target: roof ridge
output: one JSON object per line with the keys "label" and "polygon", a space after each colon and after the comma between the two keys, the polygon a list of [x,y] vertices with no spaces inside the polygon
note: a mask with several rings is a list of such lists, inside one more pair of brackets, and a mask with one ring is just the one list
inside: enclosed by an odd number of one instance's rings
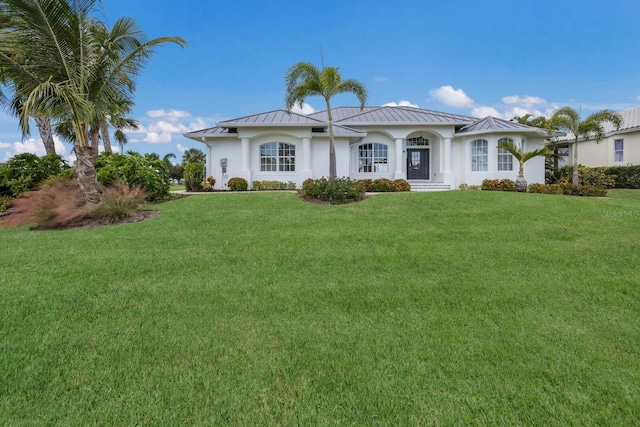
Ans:
{"label": "roof ridge", "polygon": [[[364,106],[360,111],[359,113],[344,118],[337,121],[334,121],[335,123],[345,121],[361,115],[371,113],[379,110],[384,107],[372,107]],[[358,107],[335,107],[338,108],[360,108]],[[374,109],[367,111],[363,111],[367,108],[372,108]],[[322,110],[325,111],[327,110]]]}
{"label": "roof ridge", "polygon": [[252,117],[279,112],[282,112],[290,115],[294,115],[315,121],[319,123],[325,123],[322,121],[306,115],[290,111],[283,109],[275,109],[269,111],[252,114],[226,120],[216,123],[216,127],[223,127],[218,124],[223,123],[228,123],[233,122]]}

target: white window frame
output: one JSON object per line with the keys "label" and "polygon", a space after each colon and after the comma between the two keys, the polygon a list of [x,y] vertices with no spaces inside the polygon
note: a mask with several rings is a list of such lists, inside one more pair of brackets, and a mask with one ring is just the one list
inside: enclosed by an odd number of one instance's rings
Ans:
{"label": "white window frame", "polygon": [[471,142],[471,168],[472,172],[484,172],[488,171],[488,162],[489,158],[488,153],[488,141],[484,139],[476,139]]}
{"label": "white window frame", "polygon": [[[498,154],[497,165],[498,171],[513,171],[513,156],[510,152],[503,148],[498,148]],[[504,137],[506,138],[502,138],[498,141],[498,145],[500,145],[509,142],[515,143],[513,139]]]}
{"label": "white window frame", "polygon": [[295,154],[296,148],[294,144],[279,142],[270,142],[259,145],[260,172],[295,172]]}
{"label": "white window frame", "polygon": [[387,144],[370,142],[369,143],[364,143],[357,146],[358,158],[358,173],[389,173],[389,149]]}
{"label": "white window frame", "polygon": [[[614,162],[619,163],[624,162],[624,139],[615,139],[614,142]],[[619,147],[618,143],[620,143]]]}

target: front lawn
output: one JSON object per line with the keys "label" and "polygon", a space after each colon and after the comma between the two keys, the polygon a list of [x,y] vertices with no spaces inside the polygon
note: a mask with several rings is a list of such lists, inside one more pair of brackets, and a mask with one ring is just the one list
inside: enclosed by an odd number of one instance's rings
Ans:
{"label": "front lawn", "polygon": [[614,190],[607,199],[495,192],[387,193],[345,206],[307,205],[290,193],[238,193],[192,196],[152,207],[163,212],[158,218],[140,223],[64,231],[30,231],[26,228],[0,230],[0,425],[439,425],[634,425],[640,418],[640,285],[637,271],[640,254],[640,191]]}

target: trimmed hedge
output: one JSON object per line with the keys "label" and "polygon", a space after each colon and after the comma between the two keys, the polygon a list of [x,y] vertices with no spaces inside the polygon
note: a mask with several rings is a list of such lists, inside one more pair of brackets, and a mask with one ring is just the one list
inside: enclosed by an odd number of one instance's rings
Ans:
{"label": "trimmed hedge", "polygon": [[379,178],[374,180],[370,179],[366,179],[357,181],[357,183],[365,186],[367,192],[399,192],[410,191],[411,187],[408,181],[402,179],[398,179],[393,181],[389,179],[385,178]]}
{"label": "trimmed hedge", "polygon": [[264,181],[252,181],[252,189],[257,191],[272,190],[296,190],[296,183],[291,181],[287,182],[262,180]]}
{"label": "trimmed hedge", "polygon": [[328,179],[323,177],[317,180],[309,179],[305,180],[299,192],[304,198],[330,202],[332,204],[344,204],[349,202],[362,200],[366,191],[366,187],[364,183],[360,181],[354,181],[348,178],[334,178]]}
{"label": "trimmed hedge", "polygon": [[578,196],[591,197],[602,197],[606,196],[607,192],[605,188],[601,186],[581,185],[576,186],[570,183],[566,180],[561,180],[555,184],[539,184],[535,183],[529,185],[528,190],[530,193],[549,194],[557,194]]}
{"label": "trimmed hedge", "polygon": [[614,179],[613,188],[619,188],[640,189],[640,164],[635,166],[615,166],[606,168],[605,173]]}
{"label": "trimmed hedge", "polygon": [[486,179],[482,181],[481,189],[487,191],[510,191],[514,192],[517,190],[515,181],[508,179],[496,179],[492,180]]}

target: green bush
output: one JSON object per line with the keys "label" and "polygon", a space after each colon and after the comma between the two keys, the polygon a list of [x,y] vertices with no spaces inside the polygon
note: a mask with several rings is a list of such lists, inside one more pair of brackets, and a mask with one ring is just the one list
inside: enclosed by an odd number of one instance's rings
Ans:
{"label": "green bush", "polygon": [[496,179],[492,180],[486,179],[482,181],[481,189],[487,191],[516,191],[516,185],[514,181],[509,179]]}
{"label": "green bush", "polygon": [[61,156],[52,154],[44,156],[40,158],[34,154],[28,153],[22,153],[13,157],[4,165],[0,169],[0,195],[18,197],[25,192],[34,189],[49,176],[59,176],[71,168]]}
{"label": "green bush", "polygon": [[9,201],[12,200],[10,197],[6,196],[0,196],[0,212],[3,212],[7,210]]}
{"label": "green bush", "polygon": [[364,186],[368,192],[395,192],[410,191],[411,187],[409,183],[405,179],[400,179],[393,181],[389,179],[385,178],[379,178],[374,180],[370,179],[359,180],[358,183]]}
{"label": "green bush", "polygon": [[211,192],[209,191],[214,191],[214,189],[216,181],[214,177],[210,176],[205,179],[206,180],[201,181],[200,185],[204,191]]}
{"label": "green bush", "polygon": [[618,188],[640,189],[640,165],[616,166],[606,168],[605,174],[613,178],[614,182],[613,187]]}
{"label": "green bush", "polygon": [[588,185],[582,185],[576,186],[570,183],[567,180],[563,179],[554,184],[539,184],[535,183],[528,186],[528,190],[530,193],[551,194],[556,194],[580,196],[591,197],[604,197],[607,193],[604,187]]}
{"label": "green bush", "polygon": [[252,181],[252,189],[257,191],[270,190],[296,190],[296,183],[291,181],[287,182],[262,180],[264,181]]}
{"label": "green bush", "polygon": [[203,189],[201,184],[205,177],[204,164],[200,163],[187,163],[184,167],[184,177],[185,187],[186,191],[202,191]]}
{"label": "green bush", "polygon": [[248,189],[248,183],[246,179],[239,177],[232,177],[227,183],[227,187],[228,187],[230,191],[247,191]]}
{"label": "green bush", "polygon": [[[580,185],[589,186],[594,186],[607,188],[611,188],[615,186],[616,181],[615,177],[607,173],[608,167],[586,167],[578,164],[578,176]],[[565,166],[560,170],[561,180],[566,180],[570,182],[572,181],[573,171],[573,166]]]}
{"label": "green bush", "polygon": [[121,181],[131,186],[140,186],[144,191],[148,193],[147,200],[154,201],[166,199],[169,195],[170,185],[170,181],[167,164],[160,160],[154,159],[147,156],[143,156],[135,152],[130,151],[126,154],[122,154],[107,152],[100,154],[95,161],[95,165],[98,181],[105,186],[109,186],[119,181]]}
{"label": "green bush", "polygon": [[328,179],[323,177],[317,180],[309,179],[303,183],[300,193],[304,198],[327,201],[333,204],[343,204],[352,201],[357,201],[362,200],[366,191],[366,185],[361,181],[354,181],[348,178],[336,178]]}

